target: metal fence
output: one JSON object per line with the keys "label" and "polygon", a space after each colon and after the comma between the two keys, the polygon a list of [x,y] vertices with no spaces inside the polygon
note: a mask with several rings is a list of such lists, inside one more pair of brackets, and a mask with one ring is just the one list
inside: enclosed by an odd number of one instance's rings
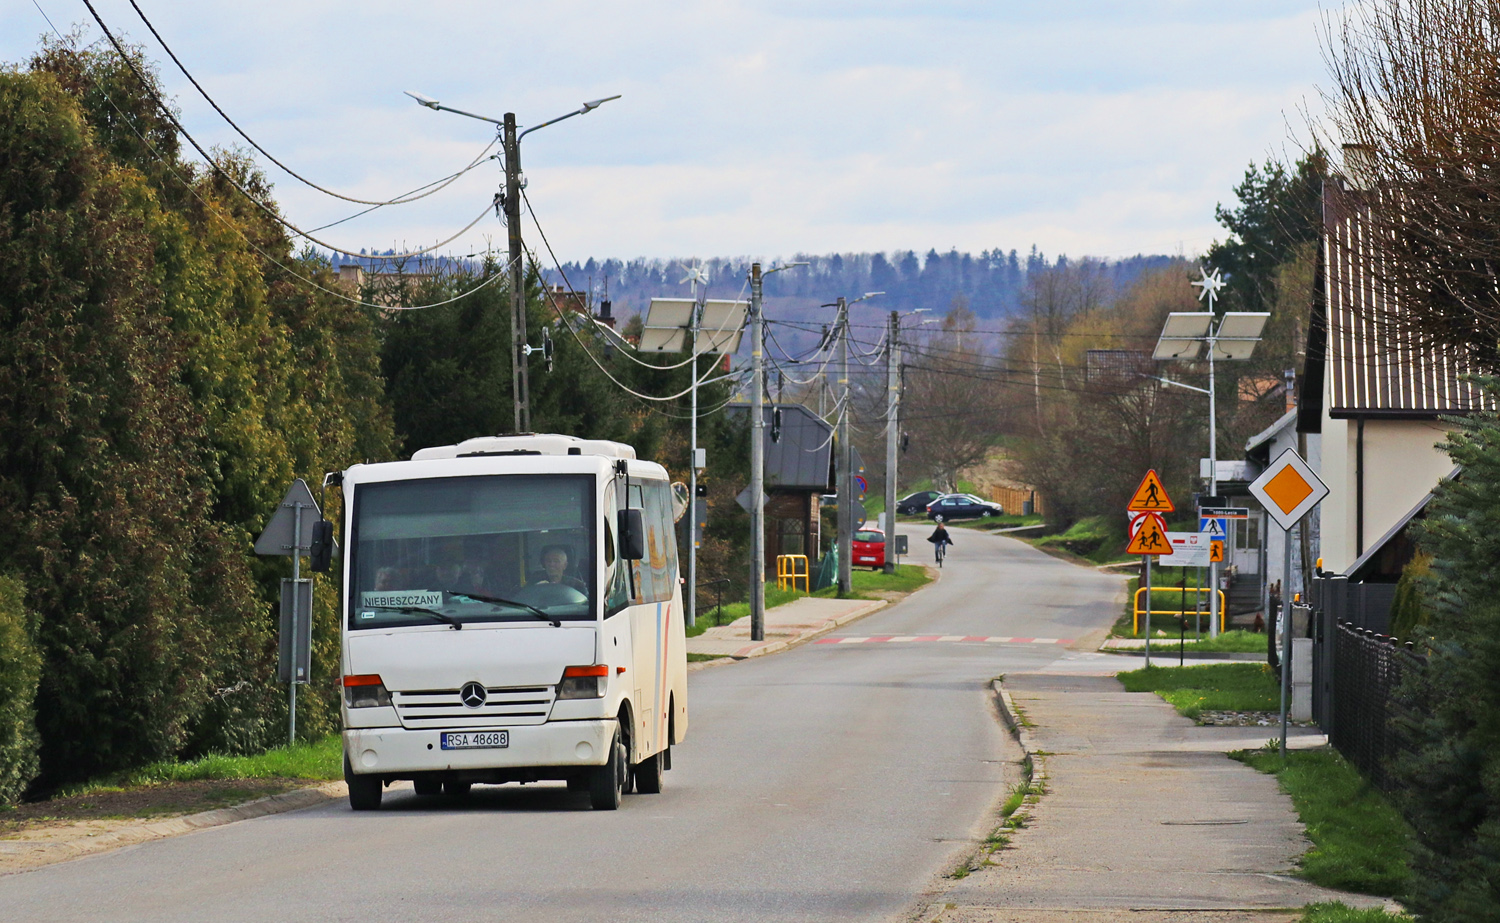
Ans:
{"label": "metal fence", "polygon": [[1330,741],[1374,785],[1388,792],[1394,784],[1388,770],[1392,760],[1406,751],[1407,744],[1395,722],[1411,714],[1412,705],[1403,698],[1400,689],[1404,677],[1411,671],[1425,669],[1425,658],[1412,652],[1410,645],[1341,620],[1327,639],[1333,643]]}

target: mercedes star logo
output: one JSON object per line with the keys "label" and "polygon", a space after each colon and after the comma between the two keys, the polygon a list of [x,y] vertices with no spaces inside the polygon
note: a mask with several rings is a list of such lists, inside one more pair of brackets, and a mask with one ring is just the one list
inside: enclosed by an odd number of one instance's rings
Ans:
{"label": "mercedes star logo", "polygon": [[481,707],[485,703],[487,696],[486,689],[480,684],[476,682],[470,682],[463,686],[460,692],[460,698],[464,705],[471,708]]}

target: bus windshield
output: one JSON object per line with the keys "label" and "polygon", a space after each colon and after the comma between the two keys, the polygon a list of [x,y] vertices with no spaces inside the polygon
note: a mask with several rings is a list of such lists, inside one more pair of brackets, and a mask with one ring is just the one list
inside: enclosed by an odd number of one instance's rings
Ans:
{"label": "bus windshield", "polygon": [[447,625],[457,628],[473,622],[576,620],[595,619],[595,521],[594,478],[587,475],[496,475],[397,481],[360,485],[355,493],[348,623],[351,630],[410,625]]}

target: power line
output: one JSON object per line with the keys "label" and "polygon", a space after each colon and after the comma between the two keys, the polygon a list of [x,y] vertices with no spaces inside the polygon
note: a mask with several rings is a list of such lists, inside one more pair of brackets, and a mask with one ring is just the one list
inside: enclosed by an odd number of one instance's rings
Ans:
{"label": "power line", "polygon": [[[445,179],[429,183],[389,200],[365,200],[351,197],[325,188],[303,177],[284,164],[246,133],[219,105],[198,82],[176,55],[149,19],[134,0],[129,0],[131,6],[173,62],[199,93],[230,126],[256,150],[289,175],[308,186],[335,198],[354,203],[379,207],[416,201],[435,193],[471,170],[484,160],[484,153],[467,167]],[[438,183],[443,183],[430,191],[415,194]],[[484,152],[495,145],[493,140]]]}
{"label": "power line", "polygon": [[[298,236],[336,252],[349,252],[351,248],[335,245],[318,239],[282,218],[277,212],[248,191],[216,161],[192,135],[188,132],[128,54],[93,6],[92,0],[82,0],[118,54],[165,117],[219,175],[274,221]],[[403,259],[425,254],[448,244],[474,227],[489,211],[492,206],[488,205],[472,222],[452,237],[431,247],[399,254],[371,255],[373,259],[390,260]]]}
{"label": "power line", "polygon": [[[555,301],[549,288],[544,285],[543,290],[563,324],[574,336],[583,352],[610,381],[627,393],[642,401],[664,402],[678,399],[690,393],[697,387],[743,374],[735,373],[715,379],[711,379],[716,363],[712,364],[702,379],[697,379],[686,389],[673,395],[663,396],[648,395],[634,390],[617,379],[589,350],[582,337],[569,321],[567,314]],[[556,268],[570,290],[572,286],[561,266],[530,203],[523,190],[522,195],[527,210]],[[539,262],[533,257],[533,265]]]}
{"label": "power line", "polygon": [[[158,149],[124,112],[110,95],[105,94],[105,99],[120,117],[121,123],[129,126],[150,153],[179,180],[191,195],[231,231],[268,262],[295,278],[320,291],[357,306],[397,311],[418,310],[441,306],[455,302],[488,286],[499,276],[494,276],[453,298],[431,304],[411,306],[397,306],[363,301],[337,290],[328,288],[282,262],[255,242],[234,222],[225,217],[218,204],[201,195],[188,176],[184,175],[172,158]],[[38,3],[33,0],[34,5],[46,20],[54,35],[60,40],[66,39]]]}

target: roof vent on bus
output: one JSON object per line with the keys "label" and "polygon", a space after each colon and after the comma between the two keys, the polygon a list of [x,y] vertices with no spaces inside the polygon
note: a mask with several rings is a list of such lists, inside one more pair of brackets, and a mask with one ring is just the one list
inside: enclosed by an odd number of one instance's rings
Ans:
{"label": "roof vent on bus", "polygon": [[418,461],[447,458],[468,457],[531,455],[581,456],[586,455],[633,459],[637,457],[633,447],[612,441],[582,439],[568,435],[552,434],[514,434],[516,435],[475,437],[454,445],[424,448],[413,454],[412,459]]}

